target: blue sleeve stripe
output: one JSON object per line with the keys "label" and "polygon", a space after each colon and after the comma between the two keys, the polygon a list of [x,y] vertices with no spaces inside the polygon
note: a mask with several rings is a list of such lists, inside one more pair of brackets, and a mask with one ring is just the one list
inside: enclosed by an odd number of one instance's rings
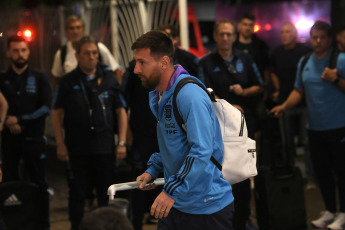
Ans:
{"label": "blue sleeve stripe", "polygon": [[120,107],[127,107],[126,101],[125,100],[122,94],[123,93],[120,93],[118,94],[119,98],[120,101],[122,106]]}
{"label": "blue sleeve stripe", "polygon": [[254,72],[255,73],[258,80],[261,85],[264,85],[264,82],[261,75],[259,70],[258,69],[257,65],[254,63],[252,65]]}
{"label": "blue sleeve stripe", "polygon": [[37,110],[31,114],[25,115],[22,116],[22,120],[31,120],[39,118],[50,114],[50,110],[48,106],[44,105],[42,106]]}
{"label": "blue sleeve stripe", "polygon": [[169,182],[164,186],[164,191],[165,189],[168,194],[172,195],[175,190],[181,185],[183,184],[184,180],[191,170],[193,163],[195,159],[191,157],[187,157],[184,167],[181,173],[176,175],[175,180],[173,180]]}

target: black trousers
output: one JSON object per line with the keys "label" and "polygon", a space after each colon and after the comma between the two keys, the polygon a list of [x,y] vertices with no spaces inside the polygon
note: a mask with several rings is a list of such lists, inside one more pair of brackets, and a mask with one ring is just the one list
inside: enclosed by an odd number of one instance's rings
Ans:
{"label": "black trousers", "polygon": [[336,191],[336,187],[338,187],[339,201],[340,212],[345,212],[345,127],[340,129],[324,131],[314,131],[308,130],[309,138],[311,158],[322,195],[327,210],[331,212],[337,212]]}
{"label": "black trousers", "polygon": [[157,230],[215,230],[213,229],[220,230],[233,230],[232,223],[233,216],[234,210],[234,204],[232,203],[220,211],[209,215],[199,215],[184,213],[174,208],[171,209],[167,217],[162,219],[158,223]]}
{"label": "black trousers", "polygon": [[107,189],[114,181],[113,172],[114,174],[115,152],[110,154],[88,155],[78,155],[76,156],[70,155],[70,162],[66,166],[68,185],[69,183],[69,193],[68,204],[69,218],[71,222],[71,230],[79,230],[79,225],[83,217],[84,212],[85,200],[89,194],[89,188],[93,187],[96,189],[98,205],[101,206],[106,206],[108,203]]}
{"label": "black trousers", "polygon": [[235,199],[234,201],[235,211],[233,219],[233,226],[235,230],[245,230],[246,228],[246,223],[249,218],[251,210],[250,208],[251,192],[250,185],[250,181],[251,180],[247,179],[243,181],[232,185],[233,190],[232,191]]}
{"label": "black trousers", "polygon": [[0,230],[5,230],[5,224],[3,220],[1,210],[0,211]]}
{"label": "black trousers", "polygon": [[41,210],[42,220],[42,229],[49,229],[50,225],[49,216],[49,195],[47,191],[46,170],[46,154],[45,156],[46,147],[45,142],[43,138],[31,139],[26,138],[21,135],[11,135],[6,129],[2,134],[2,146],[3,178],[3,182],[14,181],[22,179],[19,175],[19,167],[21,159],[23,160],[25,172],[23,174],[28,177],[32,183],[34,183],[38,185],[42,193],[42,197],[43,207],[45,207]]}
{"label": "black trousers", "polygon": [[[136,177],[144,173],[147,168],[147,163],[150,157],[154,152],[158,152],[159,150],[157,138],[149,136],[139,136],[134,134],[134,140],[130,155],[131,155],[131,161],[133,173],[133,180],[136,180]],[[144,213],[149,205],[150,208],[154,200],[162,190],[158,188],[154,190],[143,191],[136,189],[132,190],[131,197],[131,212],[132,223],[134,227],[134,230],[142,230]]]}

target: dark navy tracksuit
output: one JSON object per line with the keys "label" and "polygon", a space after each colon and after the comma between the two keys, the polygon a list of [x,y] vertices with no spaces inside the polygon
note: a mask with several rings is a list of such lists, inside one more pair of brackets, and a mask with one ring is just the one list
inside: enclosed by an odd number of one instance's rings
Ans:
{"label": "dark navy tracksuit", "polygon": [[[263,83],[261,76],[257,67],[249,55],[237,49],[233,49],[233,56],[229,60],[225,60],[215,51],[207,55],[199,61],[200,68],[199,78],[205,78],[205,85],[212,88],[218,97],[224,99],[230,103],[241,106],[243,109],[248,131],[248,136],[254,140],[254,134],[257,129],[258,123],[255,113],[255,109],[258,102],[258,97],[247,97],[239,96],[234,93],[229,91],[229,86],[235,84],[240,84],[243,89],[248,88],[254,85],[262,85]],[[245,223],[250,214],[249,203],[250,205],[250,181],[248,179],[244,181],[233,185],[233,194],[235,198],[235,213],[233,219],[233,225],[234,229],[239,230],[245,229]]]}
{"label": "dark navy tracksuit", "polygon": [[240,84],[244,89],[256,85],[262,85],[263,82],[260,74],[255,64],[249,55],[239,50],[233,49],[233,55],[229,61],[229,68],[221,56],[215,51],[202,58],[199,63],[200,67],[199,70],[199,78],[203,78],[206,86],[212,88],[218,97],[224,99],[230,103],[238,105],[244,108],[249,137],[253,138],[253,135],[256,129],[257,124],[254,111],[256,100],[252,97],[247,97],[239,96],[229,91],[229,86],[235,84]]}
{"label": "dark navy tracksuit", "polygon": [[118,84],[110,68],[98,63],[95,77],[91,79],[80,70],[79,66],[68,74],[64,75],[56,89],[53,105],[53,109],[63,109],[64,113],[64,119],[65,143],[67,147],[70,160],[67,166],[67,177],[70,189],[69,194],[69,216],[72,226],[72,230],[77,230],[83,217],[85,198],[87,197],[90,187],[95,187],[97,192],[98,205],[102,206],[107,205],[108,201],[107,192],[108,187],[114,182],[113,173],[115,161],[114,122],[117,122],[114,115],[116,108],[125,107],[125,103],[123,98],[120,93]]}
{"label": "dark navy tracksuit", "polygon": [[18,170],[19,163],[21,158],[23,159],[26,172],[32,182],[37,184],[42,191],[42,197],[44,200],[44,208],[42,212],[43,229],[49,228],[49,196],[47,192],[47,187],[45,167],[45,146],[44,133],[46,116],[50,114],[50,108],[52,96],[52,92],[50,82],[46,75],[33,69],[29,66],[20,76],[10,67],[6,73],[2,73],[0,77],[0,88],[7,101],[9,106],[8,115],[16,116],[20,125],[22,130],[21,134],[16,135],[12,135],[8,128],[4,127],[2,134],[2,156],[3,164],[4,182],[17,180],[19,179]]}

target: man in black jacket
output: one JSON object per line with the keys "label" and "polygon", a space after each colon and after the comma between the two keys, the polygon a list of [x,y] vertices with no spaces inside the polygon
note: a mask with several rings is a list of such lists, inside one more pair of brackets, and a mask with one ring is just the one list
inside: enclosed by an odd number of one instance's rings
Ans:
{"label": "man in black jacket", "polygon": [[[97,192],[98,206],[104,206],[108,204],[107,189],[113,182],[113,170],[115,159],[120,160],[126,157],[126,145],[127,115],[125,109],[125,103],[120,93],[119,87],[111,69],[103,64],[98,63],[98,57],[99,53],[97,43],[89,36],[83,38],[77,43],[76,56],[79,65],[71,72],[63,76],[56,90],[53,106],[52,121],[57,144],[57,151],[58,159],[66,163],[68,174],[68,180],[70,189],[69,194],[69,217],[72,226],[71,230],[77,230],[83,217],[85,199],[88,194],[88,188],[95,186]],[[116,148],[114,141],[114,132],[113,127],[114,122],[118,122],[118,142]],[[118,119],[116,120],[114,114],[116,113]]]}
{"label": "man in black jacket", "polygon": [[[253,139],[257,124],[253,108],[255,107],[253,98],[262,91],[262,79],[257,67],[249,55],[237,49],[233,49],[233,43],[236,38],[236,24],[232,20],[222,19],[215,23],[213,35],[217,45],[216,50],[205,56],[199,62],[200,68],[199,77],[205,79],[205,86],[213,88],[216,97],[224,99],[230,103],[244,114],[247,124],[249,137]],[[233,222],[234,229],[239,230],[245,230],[246,221],[249,217],[250,211],[249,207],[250,203],[250,182],[248,178],[247,180],[233,185],[233,192],[235,199],[235,212]]]}
{"label": "man in black jacket", "polygon": [[23,160],[26,172],[32,182],[38,185],[42,193],[43,207],[41,210],[42,220],[41,229],[49,229],[49,195],[47,191],[47,187],[45,165],[45,141],[44,137],[45,121],[46,116],[50,114],[50,108],[52,96],[52,92],[50,82],[46,75],[33,69],[28,63],[30,52],[28,45],[23,37],[11,36],[8,41],[7,55],[11,61],[11,65],[6,73],[2,73],[0,77],[0,88],[7,101],[9,106],[8,115],[4,124],[4,129],[2,133],[2,159],[4,176],[3,181],[13,181],[19,179],[18,167],[21,157]]}
{"label": "man in black jacket", "polygon": [[268,51],[269,47],[266,43],[254,34],[255,16],[249,13],[242,14],[242,16],[238,25],[238,31],[239,29],[238,35],[233,45],[236,48],[250,55],[256,64],[260,72],[266,84],[268,80],[268,75],[265,71],[268,65]]}

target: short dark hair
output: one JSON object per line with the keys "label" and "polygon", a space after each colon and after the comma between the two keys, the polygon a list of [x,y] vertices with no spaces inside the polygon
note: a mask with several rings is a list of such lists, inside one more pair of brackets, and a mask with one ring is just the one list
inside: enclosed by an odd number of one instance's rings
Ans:
{"label": "short dark hair", "polygon": [[255,21],[256,19],[254,15],[251,13],[247,12],[243,14],[242,15],[240,19],[241,22],[243,19],[248,19],[252,21]]}
{"label": "short dark hair", "polygon": [[155,55],[164,56],[168,56],[172,64],[173,56],[173,44],[171,39],[164,32],[157,30],[152,30],[142,35],[132,44],[131,49],[134,50],[144,48],[149,48],[151,56]]}
{"label": "short dark hair", "polygon": [[168,29],[172,32],[171,33],[172,38],[175,38],[179,36],[178,29],[176,26],[168,24],[165,24],[160,26],[156,29],[162,31],[166,32],[164,31]]}
{"label": "short dark hair", "polygon": [[105,206],[105,207],[96,208],[96,209],[90,212],[85,214],[80,225],[80,230],[114,230],[112,229],[121,230],[133,230],[133,227],[131,223],[127,217],[120,211],[113,207],[109,206]]}
{"label": "short dark hair", "polygon": [[9,37],[8,36],[7,43],[7,47],[8,51],[10,47],[10,43],[15,42],[24,42],[28,44],[26,40],[21,36],[13,35]]}
{"label": "short dark hair", "polygon": [[317,30],[326,31],[326,32],[328,36],[328,37],[332,37],[332,35],[333,31],[331,25],[323,21],[318,21],[320,20],[316,21],[312,27],[311,26],[310,32],[310,36],[313,30]]}
{"label": "short dark hair", "polygon": [[232,20],[226,18],[222,18],[224,19],[221,19],[215,22],[213,30],[214,33],[217,33],[218,27],[222,24],[228,23],[232,25],[234,28],[234,33],[236,33],[237,29],[236,22]]}
{"label": "short dark hair", "polygon": [[92,43],[96,45],[98,50],[98,46],[97,43],[93,38],[92,36],[85,36],[83,37],[77,42],[76,47],[76,53],[79,54],[81,50],[83,44],[84,45],[86,43]]}
{"label": "short dark hair", "polygon": [[67,17],[65,21],[65,30],[67,30],[70,24],[76,21],[80,21],[82,24],[83,28],[85,28],[85,26],[84,21],[81,19],[82,18],[76,15],[71,15]]}

